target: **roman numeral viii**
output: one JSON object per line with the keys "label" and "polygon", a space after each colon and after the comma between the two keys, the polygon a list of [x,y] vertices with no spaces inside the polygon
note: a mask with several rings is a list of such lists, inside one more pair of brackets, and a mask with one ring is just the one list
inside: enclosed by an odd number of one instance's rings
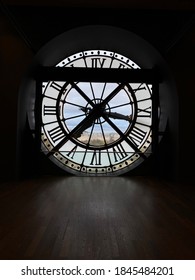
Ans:
{"label": "roman numeral viii", "polygon": [[117,162],[121,160],[127,156],[128,155],[125,150],[123,146],[121,145],[123,144],[119,144],[114,147],[112,149],[115,162]]}

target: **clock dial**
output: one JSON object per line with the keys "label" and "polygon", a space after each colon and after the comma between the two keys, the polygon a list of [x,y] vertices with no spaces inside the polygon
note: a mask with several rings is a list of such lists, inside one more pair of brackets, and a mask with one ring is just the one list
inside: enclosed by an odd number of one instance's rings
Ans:
{"label": "clock dial", "polygon": [[[42,151],[53,161],[63,169],[71,173],[78,175],[118,175],[126,172],[134,168],[142,162],[151,154],[152,134],[151,130],[152,122],[152,89],[151,85],[141,83],[116,83],[94,82],[69,82],[65,80],[64,82],[52,81],[42,83],[42,125],[41,129],[42,137]],[[139,69],[140,67],[134,62],[128,58],[120,54],[109,51],[99,50],[90,50],[88,51],[80,52],[67,57],[55,66],[60,67],[76,67],[99,68],[122,68]]]}

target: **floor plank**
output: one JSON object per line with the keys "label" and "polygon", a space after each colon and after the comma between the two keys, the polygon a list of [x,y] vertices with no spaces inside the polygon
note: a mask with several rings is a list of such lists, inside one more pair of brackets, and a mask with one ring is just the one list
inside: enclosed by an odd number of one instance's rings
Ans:
{"label": "floor plank", "polygon": [[17,182],[3,183],[0,188],[0,259],[195,259],[195,212],[194,187],[185,185],[161,181],[155,178],[139,177],[111,177],[107,178],[99,177],[48,177]]}

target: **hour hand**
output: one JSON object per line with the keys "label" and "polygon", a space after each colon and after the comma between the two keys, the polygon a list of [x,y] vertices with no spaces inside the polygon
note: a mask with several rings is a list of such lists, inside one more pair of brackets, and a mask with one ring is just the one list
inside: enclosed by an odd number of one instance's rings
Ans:
{"label": "hour hand", "polygon": [[85,113],[86,114],[90,112],[91,110],[91,109],[87,107],[79,106],[79,109]]}
{"label": "hour hand", "polygon": [[[79,128],[77,130],[73,135],[74,138],[78,138],[81,137],[82,134],[84,130],[88,129],[91,125],[92,127],[92,125],[94,121],[93,117],[92,119],[90,119],[84,124]],[[91,112],[91,108],[87,107],[79,106],[80,110],[81,110],[87,115]]]}
{"label": "hour hand", "polygon": [[105,114],[109,117],[113,118],[114,119],[120,119],[130,121],[132,120],[132,115],[125,115],[115,112],[105,112]]}
{"label": "hour hand", "polygon": [[88,129],[93,123],[93,120],[90,120],[92,121],[88,121],[85,125],[82,125],[73,135],[74,138],[77,138],[81,137],[82,134],[84,130]]}

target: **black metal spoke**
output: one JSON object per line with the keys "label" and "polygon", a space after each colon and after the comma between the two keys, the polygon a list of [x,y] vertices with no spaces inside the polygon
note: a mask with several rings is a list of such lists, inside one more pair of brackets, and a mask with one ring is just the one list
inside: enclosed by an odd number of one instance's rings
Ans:
{"label": "black metal spoke", "polygon": [[96,98],[93,87],[91,82],[90,81],[90,85],[93,97],[94,101],[95,105],[96,103]]}
{"label": "black metal spoke", "polygon": [[101,99],[102,101],[103,97],[105,91],[106,85],[108,83],[104,83],[104,85],[101,95],[100,99]]}
{"label": "black metal spoke", "polygon": [[86,114],[82,114],[78,115],[66,118],[62,119],[65,121],[72,119],[78,118],[81,117],[86,116]]}
{"label": "black metal spoke", "polygon": [[67,104],[81,108],[82,107],[84,107],[78,104],[73,103],[68,101],[60,101],[62,102],[66,104]]}
{"label": "black metal spoke", "polygon": [[88,142],[87,146],[89,147],[89,143],[90,143],[93,132],[95,124],[96,123],[93,123],[91,129]]}
{"label": "black metal spoke", "polygon": [[105,145],[106,147],[107,145],[106,140],[103,127],[102,123],[100,123],[100,125],[103,137]]}

